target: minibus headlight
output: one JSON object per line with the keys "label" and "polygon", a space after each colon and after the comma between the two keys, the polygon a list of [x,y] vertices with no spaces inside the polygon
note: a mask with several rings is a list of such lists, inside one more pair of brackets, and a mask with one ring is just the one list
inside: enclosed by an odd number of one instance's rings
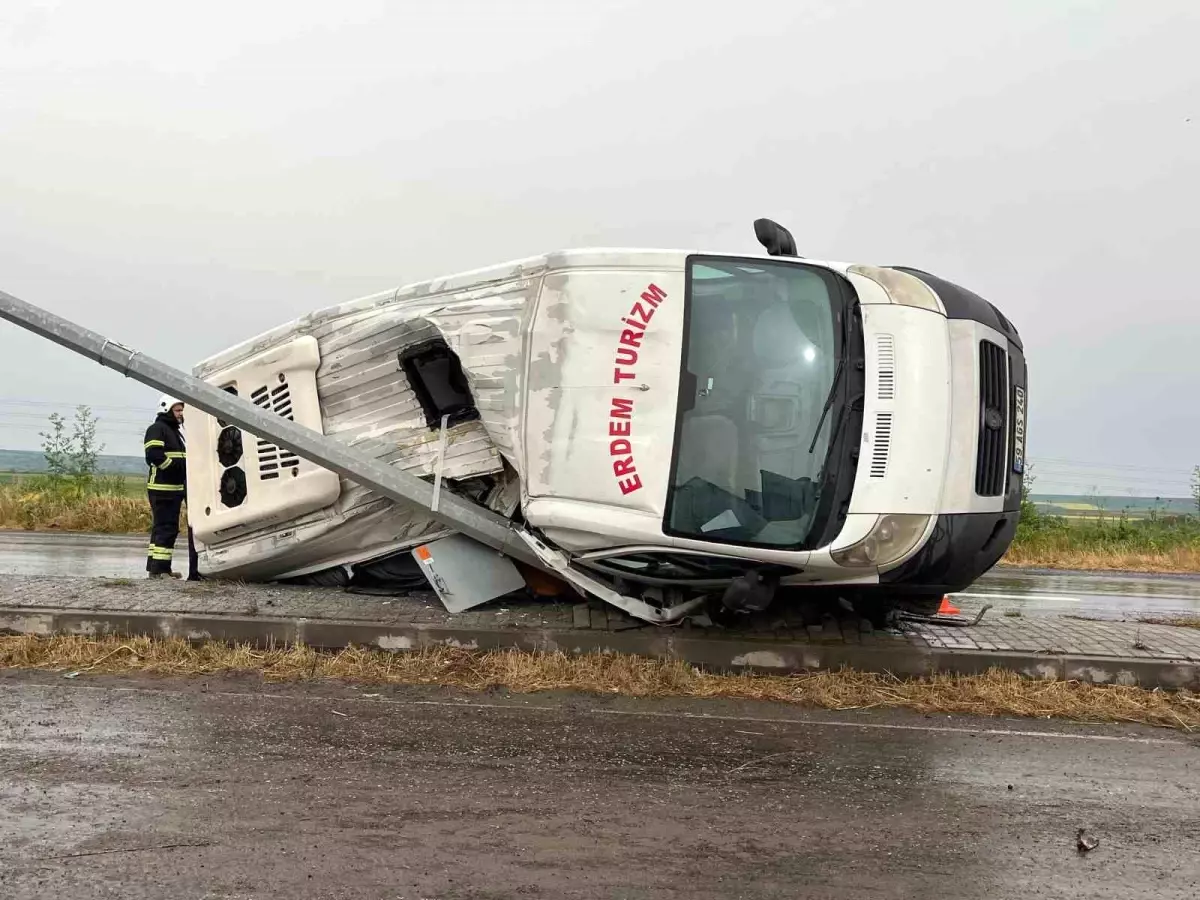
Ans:
{"label": "minibus headlight", "polygon": [[938,297],[923,281],[907,273],[896,270],[864,265],[853,265],[847,271],[869,279],[880,285],[894,303],[925,309],[946,315]]}
{"label": "minibus headlight", "polygon": [[865,538],[845,548],[831,552],[831,557],[837,564],[847,567],[885,567],[901,559],[914,548],[927,529],[931,516],[908,514],[891,514],[880,516],[875,526]]}

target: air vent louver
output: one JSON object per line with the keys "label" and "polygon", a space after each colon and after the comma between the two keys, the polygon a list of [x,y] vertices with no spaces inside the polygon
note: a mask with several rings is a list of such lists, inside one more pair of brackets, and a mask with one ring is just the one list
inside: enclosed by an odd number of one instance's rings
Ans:
{"label": "air vent louver", "polygon": [[[263,481],[278,479],[283,471],[290,470],[296,471],[301,461],[292,451],[281,448],[269,441],[260,439],[257,441],[259,478]],[[289,387],[285,378],[281,375],[279,384],[274,387],[261,386],[251,394],[252,401],[261,408],[272,412],[286,419],[294,420],[292,402]]]}
{"label": "air vent louver", "polygon": [[895,397],[895,348],[893,336],[888,334],[878,335],[876,343],[878,372],[878,399],[882,401],[892,401]]}
{"label": "air vent louver", "polygon": [[870,478],[882,478],[886,476],[893,425],[893,412],[876,412],[874,435],[871,453]]}

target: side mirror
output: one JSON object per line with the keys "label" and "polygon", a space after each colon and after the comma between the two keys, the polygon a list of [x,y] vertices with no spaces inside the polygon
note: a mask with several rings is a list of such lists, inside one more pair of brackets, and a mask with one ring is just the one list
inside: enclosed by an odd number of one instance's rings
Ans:
{"label": "side mirror", "polygon": [[798,257],[797,250],[793,236],[787,229],[770,219],[761,218],[754,221],[754,228],[756,237],[770,256],[777,256]]}

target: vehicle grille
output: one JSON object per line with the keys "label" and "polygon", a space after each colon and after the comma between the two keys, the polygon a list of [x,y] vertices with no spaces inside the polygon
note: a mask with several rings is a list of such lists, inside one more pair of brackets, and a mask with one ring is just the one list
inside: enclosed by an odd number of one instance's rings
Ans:
{"label": "vehicle grille", "polygon": [[976,470],[976,493],[981,496],[1001,496],[1005,486],[1007,435],[1009,428],[1007,354],[1005,349],[990,341],[981,341],[979,346],[980,392],[980,420]]}

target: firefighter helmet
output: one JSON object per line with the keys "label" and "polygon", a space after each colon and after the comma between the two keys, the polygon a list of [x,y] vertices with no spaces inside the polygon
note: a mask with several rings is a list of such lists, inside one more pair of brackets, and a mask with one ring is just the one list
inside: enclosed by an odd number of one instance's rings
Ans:
{"label": "firefighter helmet", "polygon": [[159,397],[157,412],[162,413],[170,411],[175,405],[184,405],[184,401],[165,394]]}

